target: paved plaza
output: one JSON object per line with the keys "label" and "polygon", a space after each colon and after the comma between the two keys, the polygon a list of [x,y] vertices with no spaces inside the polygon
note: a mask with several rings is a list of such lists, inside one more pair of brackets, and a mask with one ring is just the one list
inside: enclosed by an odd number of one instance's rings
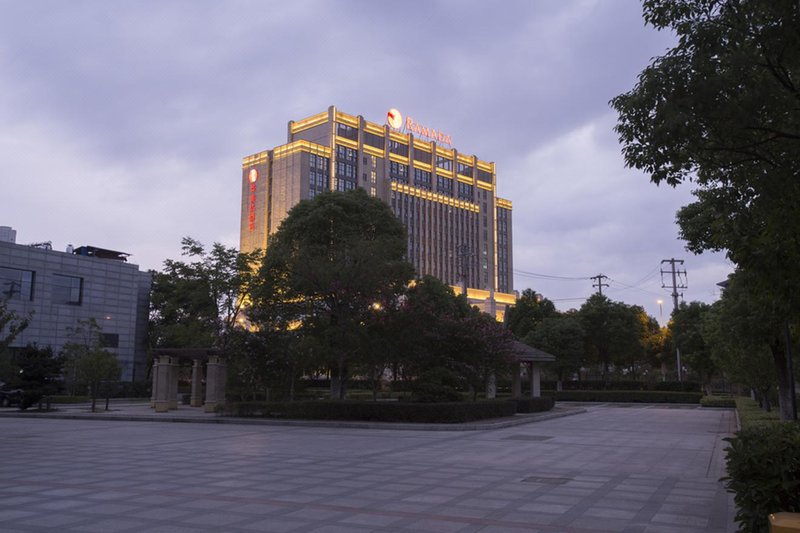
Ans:
{"label": "paved plaza", "polygon": [[197,422],[169,423],[121,420],[83,420],[0,417],[0,531],[8,533],[20,531],[189,533],[194,531],[355,533],[364,532],[569,532],[680,533],[734,531],[732,500],[718,480],[724,473],[724,437],[734,432],[734,411],[658,406],[596,406],[581,414],[498,429],[438,431],[304,426],[217,424]]}

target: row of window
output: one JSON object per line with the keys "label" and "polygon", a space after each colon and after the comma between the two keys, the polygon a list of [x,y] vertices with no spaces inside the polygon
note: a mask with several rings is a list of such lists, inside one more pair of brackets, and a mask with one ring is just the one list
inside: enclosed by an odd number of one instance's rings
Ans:
{"label": "row of window", "polygon": [[[0,299],[30,301],[34,299],[36,275],[33,271],[4,267],[0,267]],[[50,274],[51,299],[55,304],[82,305],[83,278],[60,274]]]}

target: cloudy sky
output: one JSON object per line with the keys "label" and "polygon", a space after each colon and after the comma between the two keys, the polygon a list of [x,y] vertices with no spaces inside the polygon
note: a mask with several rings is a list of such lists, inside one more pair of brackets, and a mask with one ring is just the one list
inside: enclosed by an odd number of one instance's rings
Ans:
{"label": "cloudy sky", "polygon": [[665,320],[673,308],[659,272],[662,258],[682,258],[689,277],[684,299],[712,301],[718,297],[717,285],[732,269],[721,254],[691,255],[677,238],[674,211],[691,200],[690,188],[655,187],[644,174],[625,168],[613,128],[617,119],[607,101],[634,86],[638,72],[673,44],[673,36],[644,26],[639,0],[408,1],[137,1],[0,1],[0,224],[17,229],[17,243],[52,241],[54,249],[86,244],[130,252],[132,262],[156,270],[165,258],[179,257],[181,236],[238,246],[241,157],[285,143],[287,122],[323,111],[330,105],[380,124],[392,106],[428,125],[451,133],[455,148],[497,163],[499,195],[513,201],[515,289],[535,288],[563,309],[576,308],[595,290],[589,277],[602,273],[610,278],[604,292],[613,299],[643,306],[658,319],[661,298]]}

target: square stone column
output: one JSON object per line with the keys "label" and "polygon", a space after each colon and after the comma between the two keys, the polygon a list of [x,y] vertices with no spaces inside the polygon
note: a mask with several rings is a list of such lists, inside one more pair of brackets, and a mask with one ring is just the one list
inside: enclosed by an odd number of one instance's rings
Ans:
{"label": "square stone column", "polygon": [[541,378],[541,370],[540,366],[533,362],[531,362],[531,371],[530,375],[531,381],[531,397],[541,397],[541,388],[540,384]]}
{"label": "square stone column", "polygon": [[208,413],[214,413],[219,400],[220,374],[222,371],[221,359],[217,356],[210,356],[207,363],[206,380],[206,394],[204,410]]}
{"label": "square stone column", "polygon": [[158,384],[158,374],[157,370],[158,366],[158,356],[154,356],[151,371],[152,384],[151,385],[151,393],[150,404],[151,408],[155,408],[156,397]]}
{"label": "square stone column", "polygon": [[177,398],[178,390],[178,379],[179,361],[177,357],[170,358],[169,371],[170,380],[169,385],[169,409],[178,409],[178,404]]}
{"label": "square stone column", "polygon": [[192,370],[192,380],[190,402],[191,407],[198,407],[202,406],[202,363],[200,359],[194,359]]}
{"label": "square stone column", "polygon": [[154,371],[156,383],[155,408],[156,412],[167,412],[169,409],[169,402],[171,357],[162,355],[157,358],[157,362],[154,365]]}
{"label": "square stone column", "polygon": [[521,398],[521,366],[518,362],[513,365],[512,378],[512,398]]}

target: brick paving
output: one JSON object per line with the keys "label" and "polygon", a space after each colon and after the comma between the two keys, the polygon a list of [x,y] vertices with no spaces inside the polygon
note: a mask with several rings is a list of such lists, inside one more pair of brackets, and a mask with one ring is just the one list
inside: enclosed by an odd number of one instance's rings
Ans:
{"label": "brick paving", "polygon": [[339,427],[213,424],[196,422],[164,423],[124,420],[101,420],[0,417],[0,532],[120,532],[177,533],[201,531],[248,532],[448,532],[681,533],[734,531],[732,499],[718,480],[724,474],[724,438],[734,431],[733,411],[673,407],[596,405],[581,414],[497,429],[436,431]]}

